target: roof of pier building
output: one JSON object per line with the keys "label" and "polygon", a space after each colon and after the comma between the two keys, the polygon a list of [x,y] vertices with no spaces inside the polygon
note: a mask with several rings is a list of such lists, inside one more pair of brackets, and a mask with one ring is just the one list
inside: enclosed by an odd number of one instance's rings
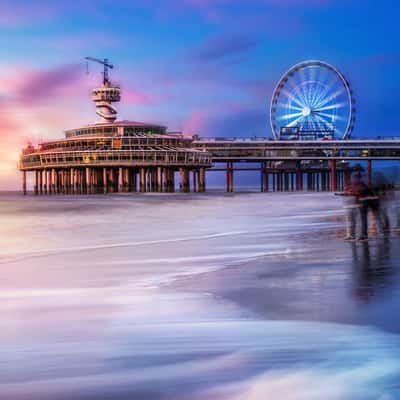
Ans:
{"label": "roof of pier building", "polygon": [[171,133],[167,132],[167,127],[165,126],[153,123],[149,123],[134,121],[122,120],[110,123],[108,122],[104,122],[89,124],[82,127],[68,130],[65,131],[66,138],[69,138],[79,136],[147,136],[166,135],[183,137],[182,133]]}

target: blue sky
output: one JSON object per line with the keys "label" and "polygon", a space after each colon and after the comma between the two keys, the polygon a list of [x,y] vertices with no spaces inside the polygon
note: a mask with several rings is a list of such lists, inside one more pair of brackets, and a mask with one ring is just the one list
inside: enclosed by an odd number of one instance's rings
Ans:
{"label": "blue sky", "polygon": [[354,136],[397,135],[400,122],[400,107],[397,95],[400,84],[398,71],[400,59],[399,30],[400,4],[394,1],[270,0],[175,0],[135,1],[107,0],[70,2],[45,0],[41,1],[1,0],[0,5],[0,110],[2,117],[0,124],[0,188],[15,180],[15,164],[21,146],[29,140],[35,143],[43,139],[61,137],[64,129],[95,121],[94,108],[89,99],[91,87],[100,80],[100,66],[90,65],[90,75],[85,74],[84,56],[107,57],[117,66],[111,77],[122,85],[123,95],[119,108],[121,118],[156,122],[168,125],[172,129],[208,136],[269,136],[268,107],[273,88],[283,72],[295,63],[308,59],[321,59],[334,65],[346,75],[354,90],[357,103],[357,112]]}

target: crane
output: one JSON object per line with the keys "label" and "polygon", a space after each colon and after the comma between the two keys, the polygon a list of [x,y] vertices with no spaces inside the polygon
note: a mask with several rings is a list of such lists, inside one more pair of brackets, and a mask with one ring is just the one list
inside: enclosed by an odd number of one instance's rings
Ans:
{"label": "crane", "polygon": [[88,57],[90,56],[84,58],[87,59],[85,60],[96,62],[103,65],[104,68],[103,73],[103,84],[109,83],[108,70],[108,68],[113,69],[114,67],[109,61],[107,58],[102,59],[98,59],[93,57]]}

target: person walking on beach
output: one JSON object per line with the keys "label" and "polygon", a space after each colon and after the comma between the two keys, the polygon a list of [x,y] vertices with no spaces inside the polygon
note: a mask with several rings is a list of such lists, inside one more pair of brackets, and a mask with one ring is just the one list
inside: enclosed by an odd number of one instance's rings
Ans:
{"label": "person walking on beach", "polygon": [[386,234],[390,229],[390,224],[389,219],[386,208],[386,205],[388,194],[387,195],[386,185],[380,185],[373,189],[369,187],[365,192],[366,200],[367,212],[370,210],[373,216],[378,229],[380,233]]}
{"label": "person walking on beach", "polygon": [[350,241],[355,240],[356,236],[357,218],[360,217],[361,223],[359,240],[364,240],[368,238],[368,231],[367,214],[366,203],[360,201],[360,197],[366,187],[365,183],[362,180],[360,175],[357,175],[353,181],[348,185],[345,188],[343,195],[345,199],[344,202],[344,207],[346,211],[346,235],[345,240]]}

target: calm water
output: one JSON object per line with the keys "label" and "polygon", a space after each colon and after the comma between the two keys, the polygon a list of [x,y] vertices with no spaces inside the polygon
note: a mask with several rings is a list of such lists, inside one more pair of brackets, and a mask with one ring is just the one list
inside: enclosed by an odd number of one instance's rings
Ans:
{"label": "calm water", "polygon": [[400,399],[400,373],[399,270],[400,240],[393,232],[389,239],[377,237],[364,244],[349,244],[342,241],[341,200],[329,194],[245,194],[227,195],[215,193],[200,195],[132,195],[39,197],[1,194],[0,306],[1,317],[0,399],[206,399],[350,399]]}

